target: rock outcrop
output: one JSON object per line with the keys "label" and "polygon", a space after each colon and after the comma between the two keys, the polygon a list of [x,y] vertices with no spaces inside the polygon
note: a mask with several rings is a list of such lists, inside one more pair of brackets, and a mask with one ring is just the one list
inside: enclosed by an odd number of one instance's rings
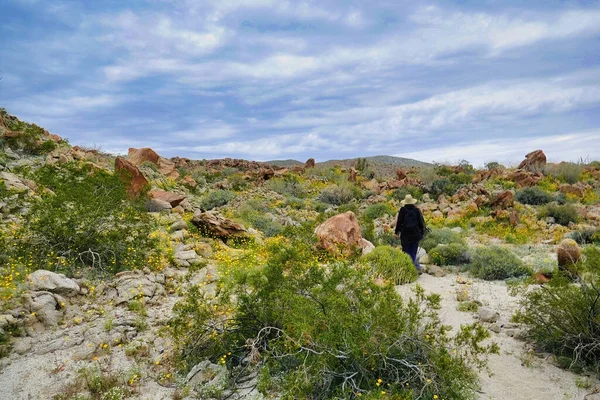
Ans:
{"label": "rock outcrop", "polygon": [[198,210],[193,217],[191,221],[202,233],[223,239],[227,239],[237,237],[245,237],[247,233],[246,229],[241,225],[231,220],[226,218],[214,211],[203,212]]}
{"label": "rock outcrop", "polygon": [[533,172],[537,172],[546,165],[546,160],[547,162],[546,156],[542,150],[536,150],[531,152],[526,155],[524,160],[519,164],[518,168]]}
{"label": "rock outcrop", "polygon": [[73,280],[64,276],[64,275],[41,269],[33,272],[27,277],[28,284],[31,289],[35,291],[45,291],[66,296],[73,296],[79,294],[80,288],[78,284]]}
{"label": "rock outcrop", "polygon": [[142,163],[147,162],[155,164],[162,175],[172,178],[179,178],[179,172],[177,171],[175,163],[165,158],[160,156],[151,148],[143,148],[137,149],[133,148],[129,148],[128,153],[128,158],[132,164],[139,167]]}
{"label": "rock outcrop", "polygon": [[314,168],[316,164],[315,159],[313,158],[309,158],[305,163],[304,167],[305,169]]}
{"label": "rock outcrop", "polygon": [[156,190],[151,190],[148,194],[150,198],[160,200],[169,203],[171,207],[175,207],[179,205],[186,197],[183,195],[177,193],[169,192],[163,190],[155,189]]}
{"label": "rock outcrop", "polygon": [[148,181],[137,167],[122,157],[117,157],[115,161],[115,173],[126,183],[128,195],[132,198],[138,197],[147,186],[148,185]]}

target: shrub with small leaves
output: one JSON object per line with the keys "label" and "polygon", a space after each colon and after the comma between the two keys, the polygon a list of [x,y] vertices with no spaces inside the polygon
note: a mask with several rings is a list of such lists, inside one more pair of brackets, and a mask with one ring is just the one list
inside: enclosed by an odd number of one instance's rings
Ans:
{"label": "shrub with small leaves", "polygon": [[554,204],[550,204],[540,211],[540,216],[545,217],[550,217],[554,218],[555,222],[562,225],[567,226],[572,222],[574,223],[578,221],[579,217],[576,209],[573,205],[569,204],[561,205]]}
{"label": "shrub with small leaves", "polygon": [[469,257],[467,253],[468,248],[464,245],[459,243],[452,243],[448,244],[442,244],[438,245],[431,250],[428,255],[429,255],[430,259],[434,264],[442,266],[449,265],[457,265],[466,263],[469,261]]}
{"label": "shrub with small leaves", "polygon": [[391,216],[395,215],[398,211],[393,207],[386,203],[377,203],[368,206],[365,210],[363,215],[368,219],[373,220],[381,217],[387,214]]}
{"label": "shrub with small leaves", "polygon": [[572,283],[570,279],[557,271],[551,282],[536,289],[525,292],[521,304],[521,310],[514,316],[515,321],[526,324],[525,337],[535,342],[540,350],[554,353],[562,366],[577,372],[588,371],[600,374],[600,302],[600,247],[590,246],[583,251],[586,257],[580,269],[586,272],[577,283]]}
{"label": "shrub with small leaves", "polygon": [[212,209],[226,205],[229,201],[233,200],[236,196],[234,192],[226,190],[218,189],[210,192],[203,197],[200,202],[200,208],[207,211]]}
{"label": "shrub with small leaves", "polygon": [[410,257],[399,249],[388,246],[378,246],[373,251],[362,258],[364,262],[368,263],[372,267],[375,274],[396,284],[403,284],[415,281],[418,277],[417,271]]}
{"label": "shrub with small leaves", "polygon": [[335,185],[324,188],[319,195],[318,200],[332,205],[342,205],[348,203],[353,200],[360,197],[361,193],[357,187],[350,185]]}
{"label": "shrub with small leaves", "polygon": [[461,245],[466,246],[465,240],[457,233],[447,228],[443,228],[441,229],[434,229],[427,233],[424,238],[420,243],[420,246],[428,252],[440,244],[445,244],[456,243]]}
{"label": "shrub with small leaves", "polygon": [[[245,368],[251,361],[259,370],[259,388],[264,395],[276,393],[282,400],[301,399],[321,400],[332,399],[379,398],[384,387],[387,396],[398,399],[441,398],[460,400],[473,398],[477,377],[473,368],[483,368],[485,355],[499,350],[494,344],[481,344],[490,334],[479,324],[462,326],[452,338],[436,313],[441,304],[439,294],[426,295],[421,287],[417,286],[413,299],[404,301],[390,284],[376,285],[370,277],[368,267],[340,262],[333,262],[324,267],[309,244],[295,236],[289,241],[277,240],[265,249],[268,259],[259,269],[240,265],[222,283],[224,292],[215,304],[207,304],[196,287],[192,287],[184,300],[174,307],[175,317],[171,322],[176,342],[188,369],[204,358],[224,364],[230,370]],[[234,305],[229,301],[236,297]]]}
{"label": "shrub with small leaves", "polygon": [[549,203],[552,199],[550,194],[544,190],[536,186],[532,186],[534,187],[529,187],[518,190],[515,195],[515,199],[519,202],[524,204],[535,205],[540,205]]}
{"label": "shrub with small leaves", "polygon": [[468,268],[475,277],[481,278],[487,280],[501,280],[513,277],[518,277],[531,274],[531,270],[525,266],[517,256],[509,250],[505,248],[497,246],[479,247],[472,252],[472,258],[471,263]]}

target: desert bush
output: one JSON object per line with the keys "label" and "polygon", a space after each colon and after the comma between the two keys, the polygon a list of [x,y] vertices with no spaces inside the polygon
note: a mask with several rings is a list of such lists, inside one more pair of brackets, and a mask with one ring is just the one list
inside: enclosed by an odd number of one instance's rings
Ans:
{"label": "desert bush", "polygon": [[[276,393],[283,399],[332,399],[380,396],[383,388],[391,398],[450,398],[460,400],[472,397],[477,378],[472,367],[482,367],[484,355],[497,350],[497,346],[481,344],[489,334],[480,324],[463,326],[454,338],[449,337],[437,314],[440,298],[437,294],[428,295],[418,286],[413,301],[404,301],[389,284],[375,285],[369,275],[369,268],[337,261],[323,268],[310,245],[292,238],[291,242],[276,240],[265,249],[269,259],[258,268],[238,267],[223,287],[224,292],[216,304],[207,304],[197,287],[192,287],[182,302],[174,306],[175,317],[170,323],[180,353],[188,369],[204,358],[226,365],[231,371],[250,362],[256,363],[261,378],[259,387],[265,395]],[[232,297],[237,298],[235,305],[228,301]]]}
{"label": "desert bush", "polygon": [[463,185],[471,183],[472,179],[472,176],[464,172],[460,172],[460,173],[450,175],[449,178],[450,182],[457,185]]}
{"label": "desert bush", "polygon": [[244,175],[237,173],[232,175],[231,175],[227,178],[230,184],[232,189],[236,191],[241,191],[249,187],[250,186],[250,182],[246,179],[245,180]]}
{"label": "desert bush", "polygon": [[575,240],[578,244],[582,245],[587,244],[600,244],[600,228],[590,227],[586,227],[588,228],[584,228],[570,232],[566,236],[569,238]]}
{"label": "desert bush", "polygon": [[201,198],[199,205],[201,209],[206,210],[210,210],[225,205],[236,197],[235,193],[228,190],[218,189],[209,192]]}
{"label": "desert bush", "polygon": [[458,243],[451,243],[449,244],[444,244],[438,245],[432,249],[428,254],[431,260],[434,264],[443,266],[446,265],[456,265],[463,264],[469,261],[469,257],[467,253],[468,249],[465,245]]}
{"label": "desert bush", "polygon": [[388,215],[393,216],[398,212],[395,208],[390,205],[386,203],[377,203],[368,206],[365,210],[363,215],[368,219],[373,220],[383,216],[387,214]]}
{"label": "desert bush", "polygon": [[576,163],[565,162],[555,165],[547,165],[546,170],[547,174],[560,181],[566,183],[573,184],[581,180],[584,170],[584,166]]}
{"label": "desert bush", "polygon": [[532,186],[534,187],[529,187],[518,190],[515,195],[515,199],[519,202],[524,204],[533,205],[540,205],[549,203],[552,199],[551,195],[542,189],[536,186]]}
{"label": "desert bush", "polygon": [[530,274],[531,270],[525,266],[517,256],[509,250],[498,246],[492,246],[490,247],[480,247],[475,249],[472,253],[471,258],[471,262],[468,268],[472,274],[476,277],[488,280],[500,280],[514,277],[518,277]]}
{"label": "desert bush", "polygon": [[275,179],[271,179],[268,184],[268,188],[284,196],[291,197],[301,198],[306,196],[306,192],[302,184],[299,179],[296,175],[289,174],[281,178]]}
{"label": "desert bush", "polygon": [[495,161],[490,161],[492,162],[489,162],[484,165],[486,169],[488,169],[489,171],[498,170],[502,170],[506,168],[501,164]]}
{"label": "desert bush", "polygon": [[423,190],[419,187],[414,186],[410,185],[402,188],[395,189],[392,193],[390,197],[399,201],[404,200],[405,196],[409,194],[416,199],[421,200],[423,196]]}
{"label": "desert bush", "polygon": [[564,367],[579,372],[587,370],[600,374],[600,320],[598,316],[600,312],[600,249],[590,246],[590,250],[586,249],[586,260],[582,268],[590,271],[586,278],[581,280],[576,284],[571,283],[569,279],[561,276],[556,273],[550,283],[531,291],[526,292],[521,302],[521,308],[514,318],[517,322],[526,323],[525,337],[535,342],[539,349],[555,354],[560,364]]}
{"label": "desert bush", "polygon": [[418,277],[418,273],[410,257],[399,249],[388,246],[378,246],[370,253],[363,257],[363,261],[367,263],[372,267],[375,274],[396,284],[403,284],[415,281]]}
{"label": "desert bush", "polygon": [[428,252],[432,250],[435,247],[441,244],[445,244],[456,243],[461,245],[466,246],[466,243],[462,237],[457,233],[447,228],[441,229],[434,229],[427,233],[424,238],[420,243],[420,246]]}
{"label": "desert bush", "polygon": [[573,205],[569,204],[561,205],[554,204],[550,204],[543,208],[540,212],[540,216],[545,217],[552,217],[557,223],[562,225],[567,226],[572,222],[574,223],[578,221],[579,217],[576,209]]}
{"label": "desert bush", "polygon": [[322,190],[318,197],[318,200],[332,205],[340,205],[348,203],[356,198],[360,197],[360,190],[354,186],[348,185],[334,185],[326,188]]}
{"label": "desert bush", "polygon": [[450,181],[448,178],[443,178],[437,180],[433,182],[428,192],[435,197],[442,195],[451,196],[455,193],[458,188],[458,184]]}
{"label": "desert bush", "polygon": [[104,170],[96,170],[88,165],[80,167],[73,163],[59,167],[45,166],[37,170],[32,176],[36,183],[52,192],[43,192],[39,198],[33,202],[30,211],[25,217],[25,222],[14,236],[13,241],[8,253],[14,263],[26,262],[35,268],[60,269],[69,274],[74,267],[93,267],[96,271],[113,273],[125,269],[140,268],[146,266],[147,261],[155,252],[157,240],[149,236],[152,229],[152,221],[143,208],[143,201],[132,202],[128,200],[126,189],[119,177]]}

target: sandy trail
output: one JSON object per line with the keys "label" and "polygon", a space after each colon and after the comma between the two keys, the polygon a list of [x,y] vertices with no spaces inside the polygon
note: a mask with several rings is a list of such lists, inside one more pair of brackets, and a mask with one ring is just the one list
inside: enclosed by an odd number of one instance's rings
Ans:
{"label": "sandy trail", "polygon": [[[530,355],[525,342],[509,337],[503,329],[500,333],[492,333],[492,338],[500,347],[500,354],[490,356],[488,365],[493,375],[489,376],[486,372],[480,372],[481,388],[476,399],[485,400],[524,400],[539,399],[550,400],[583,399],[599,385],[596,381],[589,389],[579,388],[575,380],[583,381],[585,377],[563,370],[553,365],[549,356]],[[518,298],[510,295],[505,282],[490,282],[470,279],[467,285],[457,283],[457,276],[452,274],[439,278],[424,273],[415,284],[396,287],[399,292],[404,295],[410,293],[412,288],[418,283],[428,292],[439,293],[442,298],[440,316],[443,323],[455,327],[476,321],[475,314],[457,310],[456,291],[467,289],[471,294],[471,298],[480,301],[483,305],[500,313],[500,322],[508,322],[511,316],[518,307]]]}

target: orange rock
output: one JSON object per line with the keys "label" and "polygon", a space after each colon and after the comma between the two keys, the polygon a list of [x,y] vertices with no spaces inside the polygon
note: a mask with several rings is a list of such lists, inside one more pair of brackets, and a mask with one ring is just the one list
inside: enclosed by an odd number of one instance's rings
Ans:
{"label": "orange rock", "polygon": [[305,168],[306,169],[310,168],[314,168],[316,163],[314,158],[309,158],[305,163],[304,169]]}
{"label": "orange rock", "polygon": [[165,201],[169,203],[173,207],[175,207],[181,203],[186,197],[183,195],[171,192],[168,192],[163,190],[155,189],[156,190],[151,190],[148,194],[150,198]]}
{"label": "orange rock", "polygon": [[522,161],[518,167],[520,169],[524,169],[530,171],[537,171],[545,165],[547,160],[546,156],[542,150],[536,150],[529,153],[525,156],[526,158]]}
{"label": "orange rock", "polygon": [[138,197],[146,187],[148,185],[148,181],[135,165],[132,164],[128,161],[121,157],[117,157],[115,161],[115,173],[126,183],[128,195],[132,198]]}
{"label": "orange rock", "polygon": [[509,190],[505,190],[505,191],[499,194],[490,204],[494,207],[498,207],[505,208],[512,207],[514,204],[514,194],[513,192]]}
{"label": "orange rock", "polygon": [[361,228],[355,214],[351,211],[331,217],[316,228],[315,233],[319,242],[319,246],[333,253],[340,253],[346,255],[350,255],[358,248],[362,248],[362,243]]}

